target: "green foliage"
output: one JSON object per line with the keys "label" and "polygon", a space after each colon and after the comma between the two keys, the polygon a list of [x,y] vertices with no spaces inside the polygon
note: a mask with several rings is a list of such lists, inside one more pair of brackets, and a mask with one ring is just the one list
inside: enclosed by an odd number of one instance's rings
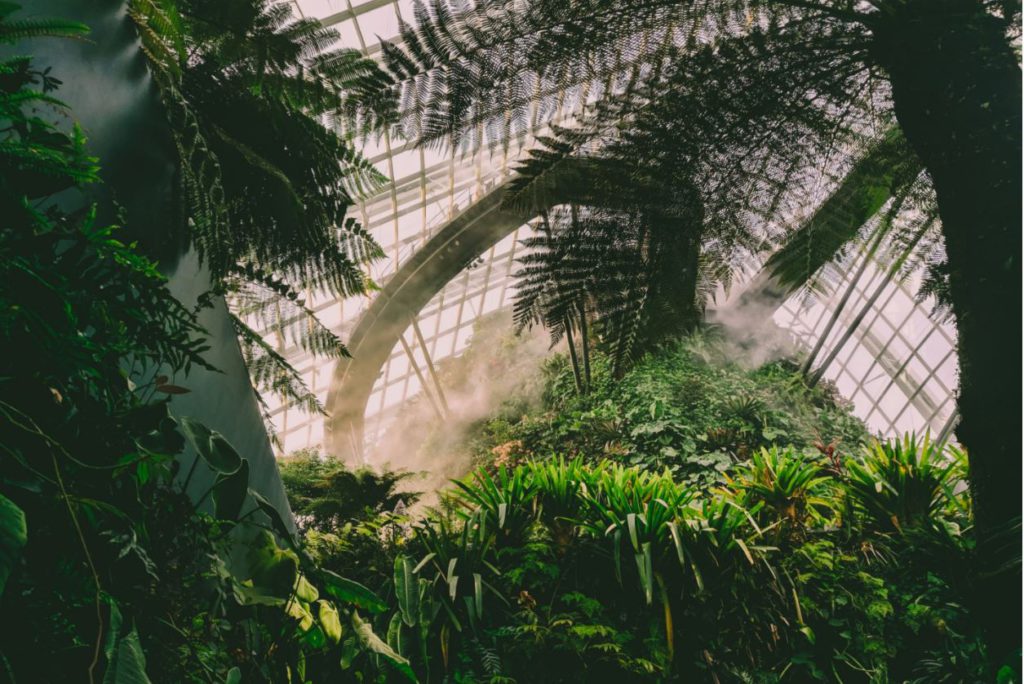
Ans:
{"label": "green foliage", "polygon": [[[378,188],[384,179],[338,128],[344,118],[343,99],[374,64],[351,49],[329,49],[339,35],[315,20],[294,16],[290,5],[262,0],[133,0],[128,4],[165,107],[180,160],[180,191],[189,228],[179,242],[191,242],[211,271],[217,290],[228,293],[243,354],[258,392],[272,392],[306,411],[323,413],[323,407],[281,353],[285,344],[295,344],[318,357],[338,358],[348,354],[343,342],[321,322],[299,293],[315,290],[341,297],[365,293],[375,286],[362,268],[383,253],[370,234],[345,212],[364,193]],[[278,337],[277,349],[249,326],[254,322]],[[265,423],[271,424],[264,404]]]}
{"label": "green foliage", "polygon": [[593,382],[589,394],[578,397],[569,366],[563,358],[548,365],[544,406],[517,413],[505,412],[476,426],[459,448],[470,450],[474,459],[485,465],[500,456],[502,460],[563,454],[597,461],[606,458],[655,470],[668,468],[675,477],[702,487],[714,486],[725,470],[764,447],[787,445],[813,450],[835,440],[841,451],[856,449],[867,440],[866,429],[849,412],[849,407],[828,387],[808,389],[792,364],[780,360],[750,371],[729,357],[737,352],[712,332],[703,332],[666,346],[645,358],[620,380],[615,382],[609,357],[597,352],[591,360]]}
{"label": "green foliage", "polygon": [[876,529],[888,532],[910,530],[937,524],[943,507],[956,502],[950,491],[962,480],[965,472],[965,459],[962,451],[931,442],[927,435],[923,439],[911,434],[902,439],[873,445],[863,461],[853,461],[848,466],[851,493],[855,501],[866,511]]}
{"label": "green foliage", "polygon": [[[52,124],[67,112],[50,94],[60,82],[21,56],[0,62],[0,207],[5,219],[0,231],[0,340],[5,352],[0,368],[0,428],[4,457],[0,462],[0,613],[0,662],[9,680],[38,682],[99,681],[110,684],[155,682],[337,680],[341,616],[353,620],[355,607],[384,606],[365,586],[324,572],[292,537],[286,522],[263,497],[249,489],[249,464],[223,437],[194,420],[174,421],[168,411],[168,396],[190,391],[177,381],[195,364],[205,366],[203,337],[194,315],[170,295],[156,265],[116,238],[115,227],[97,225],[94,209],[86,204],[82,186],[97,181],[97,161],[86,154],[81,130]],[[9,20],[14,6],[0,4],[0,39],[83,33],[81,27],[61,22]],[[200,460],[217,476],[204,495],[192,502],[185,493]],[[330,669],[314,671],[306,662],[321,657],[332,662]],[[187,438],[193,464],[179,473]],[[319,586],[335,599],[320,598]],[[349,655],[367,660],[359,648]]]}
{"label": "green foliage", "polygon": [[27,531],[24,513],[20,508],[9,499],[0,494],[0,596],[2,596],[4,588],[11,571],[16,565],[22,550],[27,541]]}
{"label": "green foliage", "polygon": [[[392,121],[396,133],[413,142],[476,150],[487,144],[503,145],[569,115],[573,125],[555,129],[528,172],[543,181],[530,197],[543,195],[560,164],[596,149],[617,160],[672,161],[693,177],[707,217],[735,223],[734,235],[760,235],[764,248],[781,244],[808,208],[806,200],[826,199],[777,263],[791,285],[847,249],[845,239],[862,233],[863,219],[877,221],[902,253],[888,269],[887,279],[913,264],[930,268],[924,290],[948,302],[960,328],[959,438],[972,450],[972,483],[984,537],[997,538],[1019,524],[1017,437],[1004,429],[1020,411],[1005,366],[1016,351],[1005,346],[1020,325],[1015,304],[1020,276],[1020,66],[1019,51],[1021,3],[1015,0],[873,0],[866,2],[711,0],[700,2],[589,0],[568,3],[558,0],[456,2],[432,0],[415,5],[415,25],[402,26],[400,44],[382,46],[386,71],[360,105],[366,116]],[[998,542],[990,555],[998,571],[982,566],[977,572],[993,577],[985,619],[994,646],[1019,663],[1020,630],[1000,626],[1001,601],[1020,586],[1020,544]],[[895,142],[897,125],[926,172],[915,181],[917,163],[899,151],[875,171],[862,161]],[[861,215],[846,222],[838,209]]]}
{"label": "green foliage", "polygon": [[333,457],[325,457],[314,450],[304,450],[279,461],[281,476],[289,495],[289,502],[301,529],[334,532],[349,522],[365,522],[410,505],[418,498],[418,493],[397,491],[411,474],[386,471],[379,473],[369,468],[350,469]]}
{"label": "green foliage", "polygon": [[774,447],[753,453],[750,462],[737,467],[729,480],[730,486],[739,491],[741,500],[748,508],[765,507],[765,517],[778,526],[777,536],[802,533],[806,529],[809,517],[826,518],[830,504],[827,497],[827,483],[831,480],[819,463],[800,454]]}
{"label": "green foliage", "polygon": [[[589,467],[581,459],[538,461],[461,481],[443,509],[427,513],[394,563],[389,644],[408,659],[421,680],[570,682],[669,681],[716,678],[722,681],[905,681],[930,666],[943,644],[958,651],[966,672],[977,672],[984,659],[953,575],[930,572],[921,542],[904,537],[888,540],[901,561],[892,563],[870,549],[879,541],[865,513],[843,521],[852,485],[825,460],[778,449],[761,452],[750,464],[737,467],[731,485],[708,495],[661,474],[605,462]],[[937,542],[946,558],[967,553],[969,541],[955,534]],[[954,529],[959,523],[951,490],[944,493],[943,514]],[[863,450],[848,460],[870,460],[872,451]],[[800,531],[780,537],[774,530]]]}
{"label": "green foliage", "polygon": [[[537,207],[543,218],[541,235],[523,241],[529,253],[521,259],[514,307],[517,330],[541,322],[551,331],[553,343],[576,326],[586,346],[588,318],[594,317],[600,346],[611,356],[616,375],[659,342],[692,329],[697,324],[708,294],[715,288],[719,274],[731,272],[722,262],[736,256],[728,248],[716,250],[708,246],[732,244],[719,224],[704,221],[703,206],[687,173],[668,165],[597,157],[564,160],[556,173],[543,173],[540,178],[531,173],[539,158],[536,151],[509,188],[506,203],[519,204],[517,197],[537,195],[534,183],[543,183],[547,204]],[[554,209],[553,204],[572,203],[568,211]]]}
{"label": "green foliage", "polygon": [[[209,196],[222,214],[215,223],[197,222],[191,238],[218,278],[236,272],[240,262],[304,287],[323,287],[339,295],[363,292],[367,281],[356,265],[379,254],[379,249],[360,227],[344,218],[356,187],[374,187],[382,180],[351,146],[351,141],[322,125],[318,117],[336,110],[347,79],[360,63],[345,59],[352,51],[327,51],[338,35],[313,20],[294,17],[292,8],[283,4],[249,0],[234,0],[230,2],[141,0],[131,3],[132,16],[141,29],[143,45],[153,67],[182,151],[197,151],[181,158],[186,178],[197,185],[186,189]],[[209,179],[196,170],[195,164],[205,164]]]}

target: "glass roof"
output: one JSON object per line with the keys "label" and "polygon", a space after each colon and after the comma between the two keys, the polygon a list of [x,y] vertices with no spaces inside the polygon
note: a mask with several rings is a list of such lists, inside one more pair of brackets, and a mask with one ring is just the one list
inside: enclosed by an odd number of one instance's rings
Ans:
{"label": "glass roof", "polygon": [[[954,398],[957,374],[953,326],[932,320],[929,303],[916,303],[917,282],[889,282],[882,267],[868,267],[854,283],[857,253],[838,269],[840,277],[826,292],[811,296],[793,296],[775,315],[775,321],[806,349],[813,346],[827,327],[837,302],[851,286],[853,293],[828,336],[817,359],[827,359],[856,318],[861,322],[828,365],[824,377],[832,381],[873,431],[885,434],[913,430],[949,435],[955,420]],[[382,284],[442,225],[497,186],[530,140],[520,140],[509,153],[484,148],[472,153],[443,154],[433,150],[416,149],[386,135],[364,146],[364,154],[392,181],[374,196],[360,203],[353,211],[384,248],[388,256],[371,267],[372,278]],[[511,305],[510,287],[519,241],[530,229],[525,226],[505,238],[445,286],[418,315],[417,324],[433,362],[459,354],[468,344],[476,318]],[[412,20],[412,0],[371,0],[357,4],[346,0],[293,0],[302,16],[315,17],[339,30],[342,44],[376,54],[381,39],[397,38],[400,19]],[[402,344],[393,349],[367,404],[365,434],[368,445],[378,440],[397,410],[421,389],[420,378]],[[284,406],[268,395],[273,420],[285,452],[324,444],[324,418]],[[325,324],[346,340],[369,300],[366,296],[339,301],[311,291],[306,297]],[[268,335],[301,374],[309,387],[325,402],[334,367],[333,359],[314,359],[300,349],[285,347]],[[417,367],[424,368],[423,348],[413,343],[409,349]],[[404,338],[412,342],[415,330],[409,329]]]}

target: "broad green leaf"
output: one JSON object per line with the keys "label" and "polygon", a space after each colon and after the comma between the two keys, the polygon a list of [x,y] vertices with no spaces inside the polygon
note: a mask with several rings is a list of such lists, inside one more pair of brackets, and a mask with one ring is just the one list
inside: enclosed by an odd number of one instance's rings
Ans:
{"label": "broad green leaf", "polygon": [[122,616],[116,603],[111,603],[109,613],[106,629],[106,634],[104,644],[104,655],[108,663],[113,658],[121,630],[122,622]]}
{"label": "broad green leaf", "polygon": [[308,581],[304,575],[300,574],[297,579],[295,590],[296,597],[302,601],[308,603],[316,602],[319,598],[319,591]]}
{"label": "broad green leaf", "polygon": [[322,582],[326,592],[335,598],[358,607],[377,613],[387,610],[387,604],[368,588],[354,581],[340,576],[328,570],[324,569],[320,571],[319,578]]}
{"label": "broad green leaf", "polygon": [[230,474],[224,474],[219,477],[213,489],[213,498],[215,505],[215,514],[218,519],[228,521],[234,521],[238,519],[247,496],[249,480],[249,463],[247,459],[242,459],[241,466],[234,472]]}
{"label": "broad green leaf", "polygon": [[340,666],[342,670],[347,670],[351,665],[354,658],[359,653],[357,641],[354,637],[345,640],[342,645],[342,651],[340,661]]}
{"label": "broad green leaf", "polygon": [[250,581],[240,583],[235,581],[233,588],[233,593],[237,602],[241,605],[285,606],[287,602],[287,598],[274,595],[268,595],[253,587]]}
{"label": "broad green leaf", "polygon": [[302,602],[294,598],[287,603],[286,612],[299,622],[299,628],[304,632],[310,630],[314,624],[314,617]]}
{"label": "broad green leaf", "polygon": [[410,558],[400,555],[395,559],[394,572],[394,586],[402,617],[406,624],[411,627],[415,625],[419,610],[419,588],[412,570]]}
{"label": "broad green leaf", "polygon": [[27,542],[27,527],[24,512],[8,498],[0,494],[0,596],[2,596],[6,582],[18,560],[22,550]]}
{"label": "broad green leaf", "polygon": [[201,423],[190,418],[184,417],[179,421],[186,437],[198,454],[212,470],[221,474],[232,474],[242,466],[242,459],[224,438]]}
{"label": "broad green leaf", "polygon": [[353,611],[352,616],[352,625],[357,637],[364,648],[379,655],[399,672],[404,675],[411,681],[416,682],[417,680],[408,660],[397,653],[373,632],[372,626],[362,620],[357,612]]}
{"label": "broad green leaf", "polygon": [[629,513],[626,517],[627,527],[632,545],[635,551],[639,551],[640,549],[638,538],[637,526],[636,525],[637,515],[633,513]]}
{"label": "broad green leaf", "polygon": [[249,496],[253,499],[262,512],[270,521],[273,528],[283,540],[287,541],[295,549],[295,544],[291,529],[286,523],[279,510],[263,496],[258,492],[250,488],[248,491]]}
{"label": "broad green leaf", "polygon": [[293,552],[279,548],[272,534],[262,529],[249,547],[247,554],[250,575],[254,588],[265,594],[286,598],[291,596],[298,572],[298,560]]}
{"label": "broad green leaf", "polygon": [[343,633],[343,631],[338,612],[334,605],[329,601],[322,599],[317,601],[319,622],[326,636],[335,643],[339,643]]}
{"label": "broad green leaf", "polygon": [[228,672],[224,684],[241,684],[242,680],[241,670],[237,666],[231,668]]}
{"label": "broad green leaf", "polygon": [[406,650],[403,643],[403,619],[400,612],[396,612],[392,617],[389,623],[387,637],[387,643],[393,650],[400,654],[404,654]]}
{"label": "broad green leaf", "polygon": [[313,623],[303,636],[303,640],[307,645],[313,649],[319,649],[324,647],[327,643],[327,637],[324,631],[320,625]]}
{"label": "broad green leaf", "polygon": [[428,554],[417,564],[413,570],[414,575],[415,574],[419,573],[422,568],[432,559],[437,555],[433,552]]}
{"label": "broad green leaf", "polygon": [[145,659],[137,631],[134,628],[118,640],[104,675],[103,684],[151,684],[151,680],[147,676],[145,670]]}

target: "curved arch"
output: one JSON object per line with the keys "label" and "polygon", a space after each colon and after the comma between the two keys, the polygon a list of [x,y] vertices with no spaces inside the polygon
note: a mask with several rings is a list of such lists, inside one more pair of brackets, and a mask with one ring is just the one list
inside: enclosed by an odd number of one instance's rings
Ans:
{"label": "curved arch", "polygon": [[415,317],[437,292],[462,271],[465,266],[533,217],[532,212],[503,206],[504,185],[500,185],[476,202],[442,228],[390,278],[360,318],[347,344],[353,357],[340,360],[335,367],[326,405],[330,417],[325,420],[325,434],[328,449],[337,455],[354,454],[354,445],[362,445],[365,408],[375,382],[401,335],[412,323]]}
{"label": "curved arch", "polygon": [[[357,457],[363,443],[364,413],[376,380],[402,335],[425,305],[471,262],[539,213],[539,207],[582,201],[589,204],[615,205],[623,201],[621,195],[610,194],[597,198],[581,190],[587,183],[569,184],[572,190],[552,181],[526,202],[512,204],[506,201],[507,181],[494,189],[444,226],[391,277],[359,320],[347,343],[353,357],[340,360],[335,367],[326,403],[329,417],[325,419],[325,437],[328,450],[340,456]],[[748,284],[740,299],[762,300],[772,312],[784,303],[793,291],[774,281],[767,270],[763,269]],[[913,382],[902,369],[895,376],[895,383],[907,392],[915,406],[923,400],[919,392],[904,386]],[[567,172],[585,175],[593,170],[576,161]],[[899,364],[880,351],[890,372]],[[874,337],[858,329],[858,338]]]}
{"label": "curved arch", "polygon": [[559,161],[557,170],[532,183],[531,191],[511,202],[506,201],[506,192],[521,190],[515,175],[492,190],[443,227],[392,276],[360,318],[348,341],[351,357],[340,360],[335,367],[325,407],[330,415],[325,421],[325,439],[328,450],[333,454],[354,456],[362,446],[365,409],[376,380],[403,332],[409,327],[421,309],[470,262],[481,256],[492,246],[546,209],[573,202],[608,208],[628,207],[638,186],[635,178],[631,184],[623,184],[621,169],[600,158],[568,157]]}

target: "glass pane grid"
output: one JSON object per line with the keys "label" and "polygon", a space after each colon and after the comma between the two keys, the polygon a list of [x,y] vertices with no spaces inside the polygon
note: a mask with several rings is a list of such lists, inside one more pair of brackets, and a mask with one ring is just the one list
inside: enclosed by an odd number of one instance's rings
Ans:
{"label": "glass pane grid", "polygon": [[[887,434],[908,430],[946,432],[955,418],[953,397],[956,374],[953,326],[932,320],[927,305],[915,301],[916,282],[889,282],[881,266],[871,265],[860,279],[817,357],[820,364],[842,339],[846,341],[823,373],[856,405],[856,412],[876,433]],[[352,213],[379,241],[387,254],[369,270],[377,283],[385,283],[439,228],[500,185],[533,137],[519,137],[507,152],[493,146],[456,154],[417,149],[386,135],[368,144],[364,154],[392,180],[376,194],[361,201]],[[468,342],[476,318],[508,305],[521,229],[482,255],[482,261],[450,281],[421,311],[416,319],[434,363],[462,352]],[[318,18],[341,33],[339,45],[377,54],[380,40],[396,40],[401,19],[412,20],[412,0],[293,0],[302,16]],[[825,330],[857,269],[856,253],[837,266],[838,281],[827,293],[815,296],[793,295],[775,315],[775,321],[805,350],[812,348]],[[374,443],[403,405],[421,394],[422,384],[402,346],[397,344],[381,372],[366,408],[366,442]],[[285,454],[298,448],[322,446],[324,437],[323,416],[307,414],[266,396]],[[307,293],[321,319],[345,340],[371,301],[367,295],[336,300],[322,293]],[[325,400],[335,364],[331,359],[317,359],[268,335],[267,340],[276,346],[297,369],[321,401]],[[423,374],[426,360],[410,328],[404,335]],[[862,309],[868,311],[851,335],[846,334]],[[571,120],[573,112],[563,112],[559,122]],[[873,303],[869,302],[878,287],[884,287]]]}

